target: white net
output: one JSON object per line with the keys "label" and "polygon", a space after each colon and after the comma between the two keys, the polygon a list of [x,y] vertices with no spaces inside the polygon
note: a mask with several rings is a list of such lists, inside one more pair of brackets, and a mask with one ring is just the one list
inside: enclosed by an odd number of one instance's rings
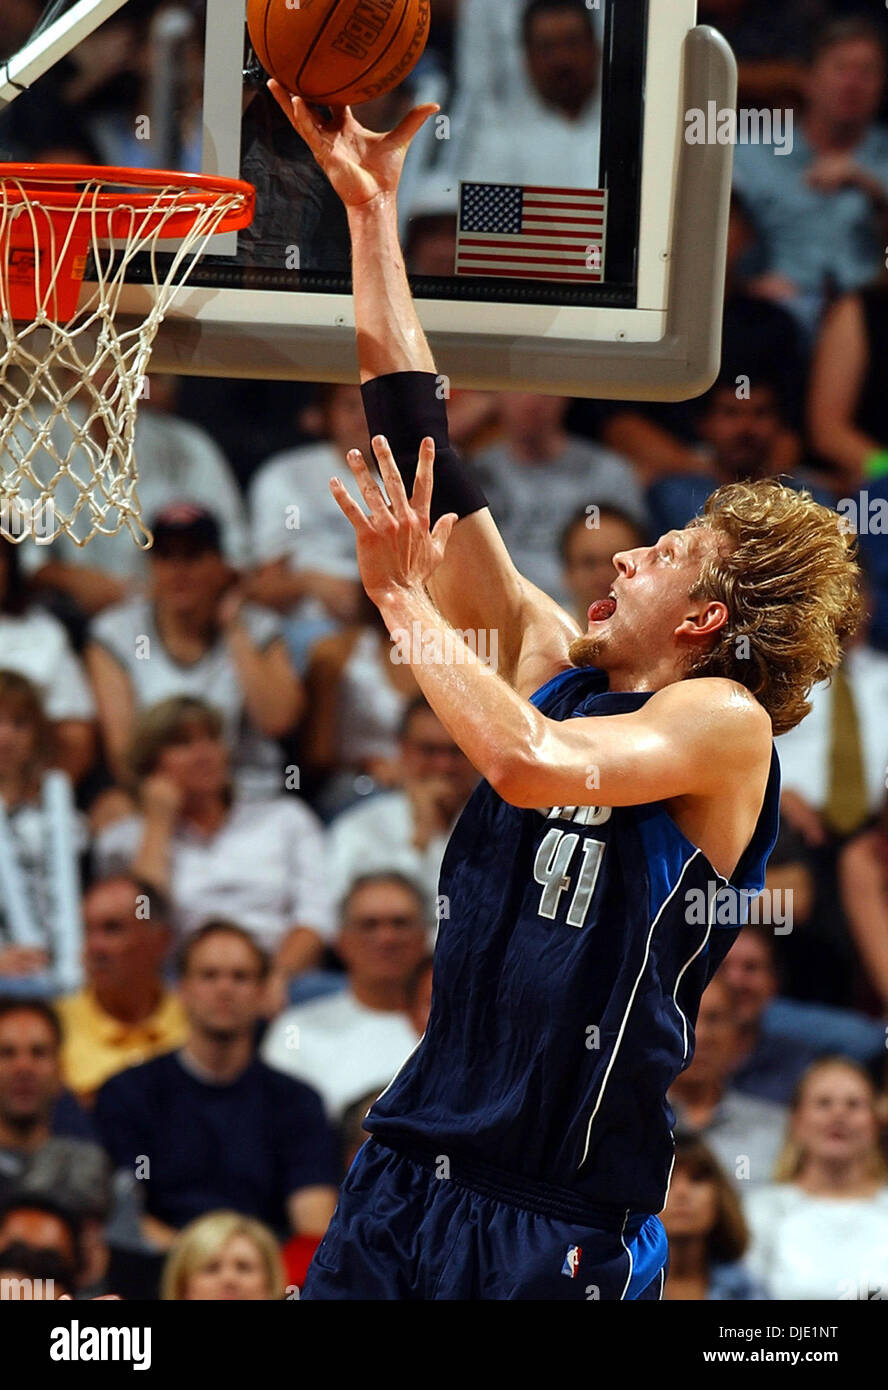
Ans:
{"label": "white net", "polygon": [[[39,189],[0,169],[0,533],[17,542],[30,538],[45,544],[63,534],[82,547],[97,535],[115,535],[125,527],[143,549],[152,543],[139,508],[135,428],[153,343],[166,313],[214,234],[249,202],[242,185],[197,195],[191,186],[152,187],[149,196],[115,189],[113,213],[107,209],[108,179],[96,177],[77,184],[70,175],[55,186],[69,197],[75,190],[74,209],[63,198],[53,199],[53,179],[41,177]],[[134,256],[148,252],[151,306],[146,318],[132,327],[117,321],[120,302]],[[81,254],[90,276],[71,315],[57,322],[65,290],[60,279]],[[26,278],[37,286],[26,323],[21,314],[23,265]],[[159,243],[176,236],[175,251]]]}

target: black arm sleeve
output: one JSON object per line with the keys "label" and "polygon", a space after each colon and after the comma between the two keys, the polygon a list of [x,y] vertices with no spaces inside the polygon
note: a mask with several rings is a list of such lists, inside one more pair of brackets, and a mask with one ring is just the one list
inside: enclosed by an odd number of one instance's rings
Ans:
{"label": "black arm sleeve", "polygon": [[421,441],[427,436],[433,437],[436,445],[435,476],[430,516],[433,524],[444,514],[455,513],[462,518],[487,506],[487,500],[482,489],[450,444],[445,401],[438,397],[439,377],[427,372],[397,372],[375,378],[362,385],[363,402],[371,439],[380,434],[387,438],[409,495],[414,484]]}

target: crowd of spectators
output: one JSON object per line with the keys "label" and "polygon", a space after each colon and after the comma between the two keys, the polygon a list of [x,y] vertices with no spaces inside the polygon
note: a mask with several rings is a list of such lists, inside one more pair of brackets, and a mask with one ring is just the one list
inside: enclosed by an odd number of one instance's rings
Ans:
{"label": "crowd of spectators", "polygon": [[[348,447],[368,447],[358,387],[150,379],[136,433],[142,501],[156,540],[147,556],[125,536],[43,547],[0,543],[0,1278],[53,1281],[56,1294],[262,1299],[293,1296],[333,1209],[337,1184],[362,1140],[361,1117],[414,1047],[428,1016],[435,935],[448,910],[435,896],[447,836],[477,776],[421,695],[359,585],[352,531],[326,490]],[[738,52],[741,102],[794,111],[794,150],[738,147],[731,219],[722,376],[702,399],[679,405],[579,401],[523,394],[453,391],[451,434],[481,478],[516,566],[579,617],[610,587],[613,555],[686,523],[720,482],[779,475],[837,509],[859,533],[869,615],[832,682],[814,689],[810,716],[776,741],[782,768],[781,829],[763,897],[702,1002],[693,1061],[672,1088],[678,1150],[664,1219],[671,1244],[667,1299],[851,1299],[888,1295],[885,1028],[888,1007],[888,347],[888,161],[886,20],[843,0],[704,0],[699,17],[721,28]],[[358,114],[380,126],[421,90],[450,111],[453,137],[414,169],[406,246],[415,273],[452,272],[456,221],[447,186],[457,176],[596,184],[601,11],[576,0],[436,0],[428,56],[396,98]],[[145,36],[158,0],[139,0],[52,75],[50,111],[16,101],[0,124],[0,150],[45,160],[69,149],[111,164],[150,159],[131,134],[152,63]],[[7,0],[0,8],[0,59],[25,41],[43,0]],[[194,91],[179,114],[183,168],[200,163]],[[308,195],[305,168],[294,183],[316,221],[330,207]]]}

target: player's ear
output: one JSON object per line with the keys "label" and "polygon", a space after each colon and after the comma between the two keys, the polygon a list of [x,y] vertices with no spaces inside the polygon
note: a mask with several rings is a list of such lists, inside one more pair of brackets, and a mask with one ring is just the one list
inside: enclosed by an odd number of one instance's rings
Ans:
{"label": "player's ear", "polygon": [[729,614],[726,605],[717,599],[699,600],[699,607],[695,606],[694,611],[688,614],[677,631],[695,640],[714,637],[728,624]]}

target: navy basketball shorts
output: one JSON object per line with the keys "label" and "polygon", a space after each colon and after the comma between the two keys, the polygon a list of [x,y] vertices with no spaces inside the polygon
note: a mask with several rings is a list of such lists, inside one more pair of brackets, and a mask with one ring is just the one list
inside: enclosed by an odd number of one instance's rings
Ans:
{"label": "navy basketball shorts", "polygon": [[665,1230],[656,1216],[631,1215],[609,1229],[562,1220],[483,1189],[486,1184],[437,1176],[434,1166],[370,1139],[364,1144],[345,1179],[333,1219],[308,1271],[301,1297],[311,1300],[657,1300],[661,1298],[668,1259]]}

